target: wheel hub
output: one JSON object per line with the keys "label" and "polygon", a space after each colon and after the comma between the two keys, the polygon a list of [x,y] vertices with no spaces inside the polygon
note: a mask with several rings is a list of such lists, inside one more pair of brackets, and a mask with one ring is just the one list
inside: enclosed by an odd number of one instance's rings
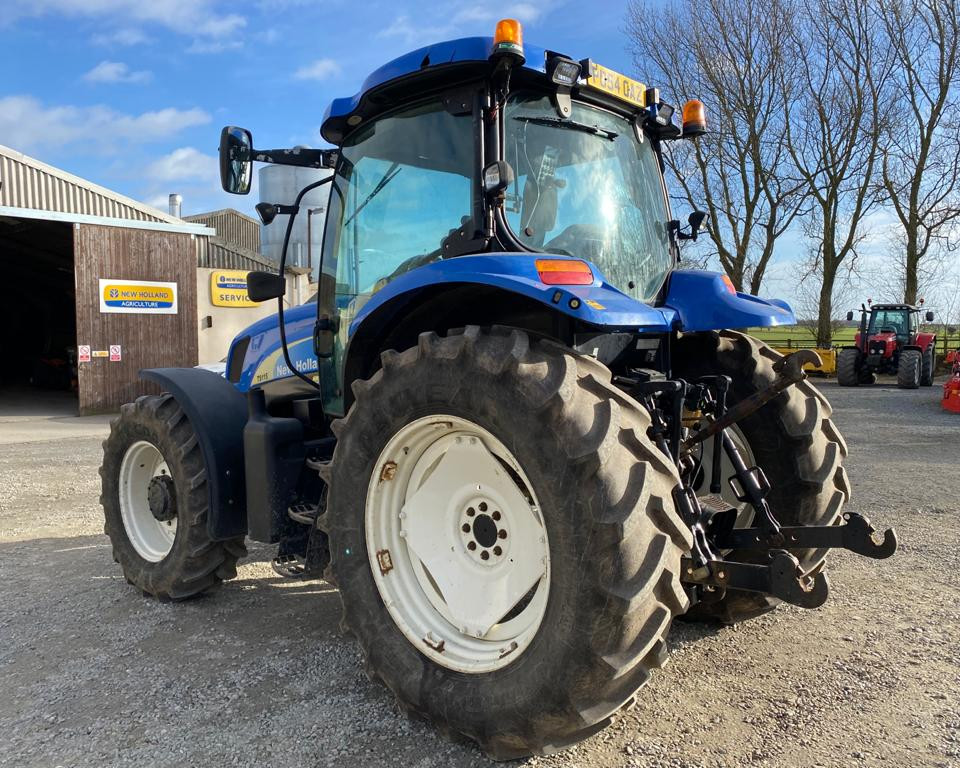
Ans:
{"label": "wheel hub", "polygon": [[480,499],[472,501],[462,512],[460,528],[466,551],[470,558],[482,564],[494,565],[506,554],[506,543],[509,536],[503,514],[491,500]]}
{"label": "wheel hub", "polygon": [[175,485],[170,475],[160,475],[152,478],[149,483],[147,493],[149,508],[154,518],[159,522],[168,522],[174,519],[177,515]]}

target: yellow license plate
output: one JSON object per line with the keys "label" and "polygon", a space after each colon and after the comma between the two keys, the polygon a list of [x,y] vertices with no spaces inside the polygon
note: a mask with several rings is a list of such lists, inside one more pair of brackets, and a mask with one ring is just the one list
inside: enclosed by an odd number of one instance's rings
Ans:
{"label": "yellow license plate", "polygon": [[621,74],[590,61],[587,83],[588,86],[607,93],[642,108],[646,106],[646,86]]}

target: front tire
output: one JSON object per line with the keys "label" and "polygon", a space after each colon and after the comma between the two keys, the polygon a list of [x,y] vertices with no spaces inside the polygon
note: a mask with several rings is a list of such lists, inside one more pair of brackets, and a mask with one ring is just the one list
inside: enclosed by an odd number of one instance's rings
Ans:
{"label": "front tire", "polygon": [[920,350],[905,350],[901,352],[898,365],[897,378],[898,387],[909,389],[917,389],[921,381],[921,373],[922,363]]}
{"label": "front tire", "polygon": [[192,425],[171,394],[143,396],[121,407],[120,417],[112,422],[110,434],[103,444],[103,462],[100,469],[102,492],[100,501],[105,515],[105,532],[111,541],[114,559],[119,563],[127,580],[145,594],[164,600],[181,600],[196,596],[219,585],[223,580],[235,577],[237,559],[247,553],[242,538],[221,542],[211,540],[207,528],[209,506],[205,464]]}
{"label": "front tire", "polygon": [[[736,432],[746,443],[750,457],[766,474],[771,486],[767,499],[774,514],[782,525],[829,525],[836,522],[851,491],[842,462],[847,453],[846,444],[830,418],[832,409],[826,399],[809,381],[805,380],[787,389],[750,416],[738,422]],[[686,334],[680,338],[674,356],[674,374],[689,381],[703,376],[722,374],[732,378],[727,405],[732,406],[766,388],[777,377],[772,365],[783,356],[752,337],[732,331]],[[781,601],[758,593],[728,590],[720,601],[696,603],[687,617],[731,624],[771,611]],[[825,550],[790,550],[798,558],[806,573],[822,567]],[[762,553],[746,550],[725,553],[727,559],[756,563],[765,562]],[[735,507],[736,502],[724,488],[724,500]],[[743,517],[738,515],[737,527],[745,527]]]}
{"label": "front tire", "polygon": [[[603,728],[664,660],[666,635],[673,617],[686,611],[687,599],[679,580],[680,557],[691,547],[690,534],[675,512],[671,494],[678,480],[673,464],[646,437],[650,417],[641,406],[613,386],[605,366],[549,341],[532,341],[520,331],[469,329],[443,338],[426,332],[413,349],[382,354],[382,368],[370,380],[354,383],[355,402],[345,419],[334,425],[339,439],[333,459],[329,509],[324,524],[330,535],[333,577],[341,592],[345,626],[359,638],[369,675],[390,687],[403,710],[429,720],[445,735],[473,739],[493,759],[552,753]],[[501,555],[505,558],[544,557],[544,566],[534,586],[511,609],[512,595],[493,612],[508,611],[488,629],[490,606],[500,600],[477,549],[467,548],[475,531],[482,551],[491,552],[501,526],[513,526],[506,541],[528,542]],[[482,504],[504,513],[485,543],[475,527]],[[518,519],[541,526],[542,536],[521,533]]]}
{"label": "front tire", "polygon": [[932,386],[934,378],[935,360],[934,344],[930,343],[924,352],[922,358],[920,381],[920,386]]}
{"label": "front tire", "polygon": [[844,348],[839,353],[837,360],[837,382],[839,386],[850,387],[858,386],[861,383],[859,370],[862,353],[859,349],[851,348]]}

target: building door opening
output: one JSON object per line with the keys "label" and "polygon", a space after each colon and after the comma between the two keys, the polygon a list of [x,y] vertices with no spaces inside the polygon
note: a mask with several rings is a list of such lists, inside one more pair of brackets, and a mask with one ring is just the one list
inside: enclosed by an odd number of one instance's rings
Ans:
{"label": "building door opening", "polygon": [[0,217],[0,263],[3,297],[0,301],[0,397],[5,403],[6,409],[47,402],[57,409],[76,412],[77,374],[76,303],[72,224],[23,218]]}

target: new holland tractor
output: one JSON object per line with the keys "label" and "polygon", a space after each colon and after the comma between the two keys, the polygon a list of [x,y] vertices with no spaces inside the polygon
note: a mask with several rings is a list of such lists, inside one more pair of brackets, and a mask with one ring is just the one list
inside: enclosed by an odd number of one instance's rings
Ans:
{"label": "new holland tractor", "polygon": [[[839,386],[856,386],[876,383],[878,373],[896,375],[899,388],[913,389],[934,384],[936,335],[921,331],[921,308],[907,304],[871,304],[870,308],[862,304],[860,324],[853,346],[840,349],[837,360],[837,377]],[[925,316],[926,322],[934,322],[934,313],[926,310]],[[853,320],[854,312],[847,312],[848,322]]]}
{"label": "new holland tractor", "polygon": [[897,548],[893,530],[876,535],[867,518],[843,509],[851,490],[843,464],[848,449],[831,418],[831,407],[801,371],[817,355],[802,350],[786,358],[734,328],[794,323],[788,304],[739,293],[723,275],[678,268],[681,241],[695,238],[704,217],[694,212],[686,226],[672,218],[660,158],[664,143],[694,139],[706,130],[703,104],[690,100],[678,120],[659,92],[594,63],[522,43],[519,23],[504,19],[493,36],[445,41],[411,52],[372,72],[356,95],[332,101],[320,131],[335,149],[258,150],[246,129],[225,127],[221,140],[221,179],[228,192],[247,193],[254,161],[331,169],[330,177],[307,186],[296,198],[257,206],[264,221],[287,214],[287,239],[305,193],[327,183],[330,195],[315,304],[283,309],[283,271],[248,275],[250,297],[277,300],[278,316],[252,324],[230,346],[225,377],[202,369],[146,369],[141,375],[163,391],[124,406],[103,446],[102,502],[113,553],[128,581],[147,596],[176,601],[197,596],[234,576],[247,539],[275,543],[287,575],[326,579],[340,590],[344,627],[360,641],[367,673],[390,688],[403,712],[426,719],[451,738],[469,738],[497,760],[549,753],[593,734],[609,723],[665,660],[670,623],[678,616],[733,623],[770,611],[780,602],[815,608],[828,598],[824,556],[834,546],[882,559]]}

